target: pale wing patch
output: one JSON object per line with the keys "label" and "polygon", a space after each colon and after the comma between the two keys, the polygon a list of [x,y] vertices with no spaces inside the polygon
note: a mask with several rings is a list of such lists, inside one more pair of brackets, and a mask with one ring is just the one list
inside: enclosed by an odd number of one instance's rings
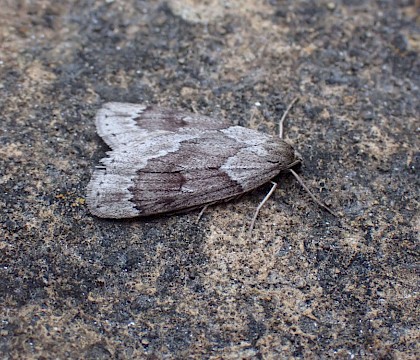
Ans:
{"label": "pale wing patch", "polygon": [[134,217],[139,215],[139,211],[135,208],[135,204],[131,201],[133,196],[129,189],[132,185],[132,178],[124,174],[123,175],[113,174],[107,174],[105,169],[97,169],[94,173],[87,187],[87,202],[91,213],[99,217],[108,218],[127,218]]}
{"label": "pale wing patch", "polygon": [[107,152],[108,157],[101,159],[101,163],[106,166],[108,171],[121,172],[128,172],[133,173],[145,167],[149,160],[163,157],[169,153],[173,153],[178,151],[181,142],[196,138],[198,134],[196,130],[191,129],[190,131],[185,131],[178,133],[152,133],[147,139],[147,141],[142,140],[137,142],[133,142],[118,146],[115,150]]}
{"label": "pale wing patch", "polygon": [[135,119],[142,114],[146,107],[145,105],[140,105],[125,103],[107,103],[97,112],[96,119],[97,134],[113,149],[121,145],[139,141],[146,138],[150,132],[137,126]]}
{"label": "pale wing patch", "polygon": [[232,126],[222,130],[223,133],[236,141],[243,143],[250,146],[262,145],[273,137],[266,135],[254,130],[245,128],[240,126]]}
{"label": "pale wing patch", "polygon": [[[257,145],[259,146],[253,146],[249,148],[243,148],[238,153],[231,157],[221,166],[220,170],[224,172],[233,180],[241,184],[245,192],[249,191],[266,182],[279,173],[279,169],[272,162],[267,162],[264,156],[267,154],[267,150],[263,146]],[[258,153],[265,154],[262,156],[258,155]]]}

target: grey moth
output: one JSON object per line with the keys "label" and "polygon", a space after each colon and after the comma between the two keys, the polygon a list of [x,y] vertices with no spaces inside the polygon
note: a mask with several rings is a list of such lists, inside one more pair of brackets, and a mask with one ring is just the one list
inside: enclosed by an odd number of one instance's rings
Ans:
{"label": "grey moth", "polygon": [[268,182],[282,171],[288,169],[301,162],[301,158],[290,145],[281,139],[239,126],[233,126],[223,119],[209,117],[187,112],[147,105],[111,102],[104,105],[96,114],[96,128],[99,135],[111,149],[95,170],[87,189],[87,204],[92,214],[104,218],[128,218],[178,212],[201,207],[234,198]]}

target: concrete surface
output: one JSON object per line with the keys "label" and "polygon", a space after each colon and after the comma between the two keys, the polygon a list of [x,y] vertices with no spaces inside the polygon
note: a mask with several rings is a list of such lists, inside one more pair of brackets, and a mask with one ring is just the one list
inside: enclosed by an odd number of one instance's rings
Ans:
{"label": "concrete surface", "polygon": [[[420,37],[419,2],[405,0],[267,1],[153,1],[71,0],[63,2],[48,0],[0,0],[0,169],[1,325],[0,352],[3,359],[235,359],[324,358],[419,359],[419,176],[419,59]],[[342,216],[338,220],[318,207],[289,174],[280,176],[280,187],[263,209],[250,239],[245,234],[254,210],[269,189],[269,184],[235,201],[210,207],[197,225],[197,213],[126,221],[101,220],[90,215],[85,204],[85,189],[94,167],[108,148],[95,133],[94,114],[104,101],[146,102],[228,117],[232,123],[274,134],[279,117],[295,95],[300,97],[286,124],[286,136],[306,160],[299,173],[319,197]]]}

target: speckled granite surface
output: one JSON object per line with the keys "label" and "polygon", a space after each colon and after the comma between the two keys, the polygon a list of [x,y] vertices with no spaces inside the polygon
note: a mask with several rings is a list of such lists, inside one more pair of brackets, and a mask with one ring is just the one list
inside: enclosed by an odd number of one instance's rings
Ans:
{"label": "speckled granite surface", "polygon": [[[418,255],[419,207],[419,57],[420,39],[418,5],[415,1],[247,1],[165,1],[104,1],[0,0],[0,185],[1,309],[0,352],[3,359],[108,359],[151,358],[258,359],[299,358],[419,358]],[[292,112],[286,126],[287,138],[306,159],[300,173],[313,190],[343,217],[339,221],[317,207],[289,174],[280,177],[281,187],[263,209],[251,239],[245,236],[253,211],[270,187],[264,187],[238,200],[210,208],[196,225],[197,212],[176,216],[126,221],[101,220],[90,215],[84,202],[86,186],[95,165],[108,148],[95,133],[93,116],[104,101],[148,102],[228,117],[234,123],[272,134],[286,105],[297,95],[302,99]]]}

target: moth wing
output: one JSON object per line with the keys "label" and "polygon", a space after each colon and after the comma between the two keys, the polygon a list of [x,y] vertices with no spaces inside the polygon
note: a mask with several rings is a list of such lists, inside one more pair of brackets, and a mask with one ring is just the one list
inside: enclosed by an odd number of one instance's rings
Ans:
{"label": "moth wing", "polygon": [[88,187],[88,204],[93,214],[105,218],[120,218],[152,215],[180,211],[231,198],[264,184],[293,161],[294,153],[290,145],[278,139],[241,127],[232,127],[221,130],[206,130],[188,129],[175,133],[165,133],[157,135],[153,140],[125,147],[121,147],[109,153],[110,157],[102,160],[106,168],[96,170]]}
{"label": "moth wing", "polygon": [[177,132],[186,129],[192,128],[204,130],[209,130],[222,129],[228,127],[229,123],[224,119],[210,117],[197,114],[141,104],[111,102],[103,105],[101,109],[97,112],[96,121],[97,132],[109,146],[113,149],[123,146],[129,143],[137,143],[145,141],[151,136],[157,135],[166,132]]}

